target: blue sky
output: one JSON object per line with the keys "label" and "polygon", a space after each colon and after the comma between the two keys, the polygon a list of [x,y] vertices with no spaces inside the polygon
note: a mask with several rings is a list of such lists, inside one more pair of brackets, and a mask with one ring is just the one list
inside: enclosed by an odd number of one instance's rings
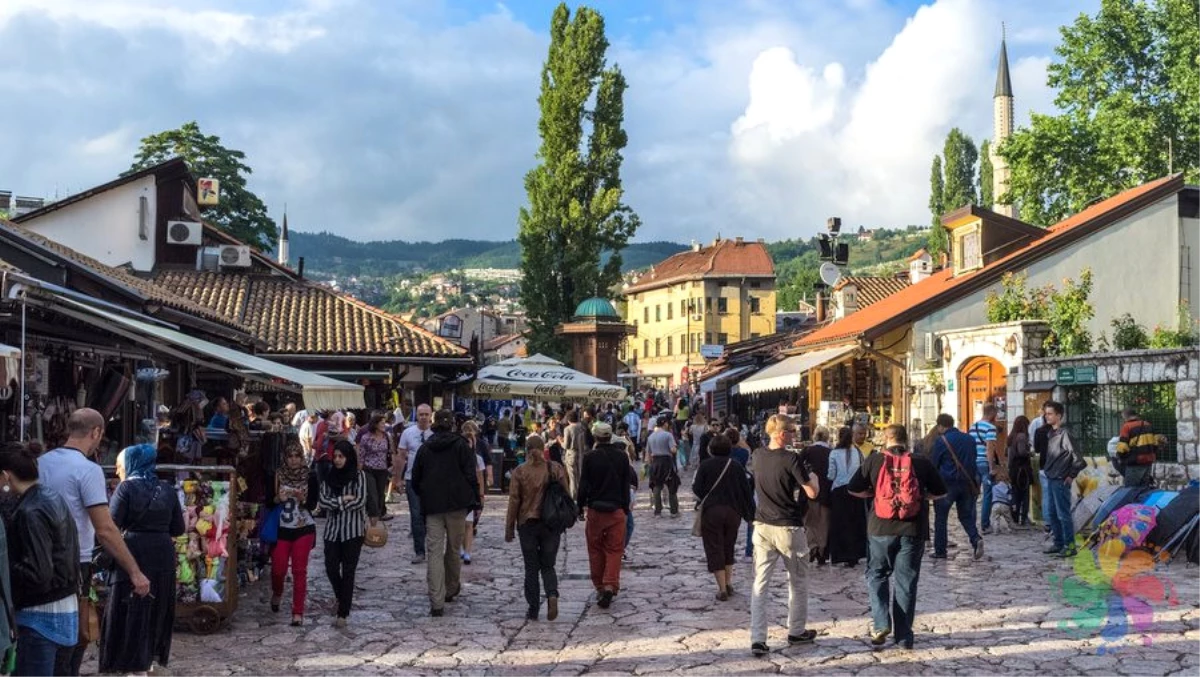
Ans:
{"label": "blue sky", "polygon": [[[327,230],[358,239],[512,238],[523,201],[522,178],[537,151],[537,90],[553,3],[524,0],[499,3],[470,0],[305,0],[246,3],[229,0],[3,0],[0,11],[0,89],[9,94],[0,112],[0,188],[30,195],[63,196],[109,180],[128,167],[141,137],[196,119],[204,131],[243,151],[254,171],[249,183],[279,219],[286,201],[294,230]],[[1007,21],[1019,125],[1034,111],[1054,111],[1045,76],[1061,25],[1097,6],[1097,0],[933,0],[925,3],[876,0],[663,0],[590,2],[607,17],[610,63],[619,63],[630,84],[626,97],[625,198],[644,220],[637,239],[706,240],[716,235],[776,238],[812,235],[831,214],[868,227],[926,223],[929,162],[950,128],[959,125],[978,141],[991,135],[991,100],[1001,21]]]}

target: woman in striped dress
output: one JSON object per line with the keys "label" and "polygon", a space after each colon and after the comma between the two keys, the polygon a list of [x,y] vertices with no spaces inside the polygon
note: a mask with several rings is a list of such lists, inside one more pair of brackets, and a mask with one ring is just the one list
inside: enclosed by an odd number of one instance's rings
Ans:
{"label": "woman in striped dress", "polygon": [[367,485],[365,475],[359,467],[356,449],[348,440],[340,440],[335,446],[332,467],[325,481],[321,483],[319,501],[328,516],[323,533],[326,572],[338,602],[335,627],[345,627],[351,609],[356,571],[365,535],[367,516]]}

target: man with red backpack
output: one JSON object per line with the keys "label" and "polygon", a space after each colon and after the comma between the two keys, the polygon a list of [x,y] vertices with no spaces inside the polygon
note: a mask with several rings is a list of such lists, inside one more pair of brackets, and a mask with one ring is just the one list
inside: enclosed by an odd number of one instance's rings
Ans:
{"label": "man with red backpack", "polygon": [[920,566],[929,532],[929,500],[936,500],[946,493],[945,484],[931,461],[922,455],[913,455],[909,449],[907,432],[902,425],[891,425],[886,429],[884,450],[867,457],[846,488],[851,495],[871,499],[868,515],[868,566],[867,577],[873,621],[869,633],[872,646],[882,646],[889,634],[893,634],[895,644],[907,650],[913,649],[914,641],[913,630]]}

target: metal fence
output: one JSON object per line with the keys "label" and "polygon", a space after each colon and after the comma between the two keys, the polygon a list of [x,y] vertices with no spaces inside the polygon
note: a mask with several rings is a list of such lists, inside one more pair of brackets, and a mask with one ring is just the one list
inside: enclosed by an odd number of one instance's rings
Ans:
{"label": "metal fence", "polygon": [[1178,457],[1177,443],[1176,388],[1173,382],[1148,384],[1098,385],[1065,387],[1066,422],[1073,437],[1087,456],[1106,457],[1109,440],[1118,436],[1122,425],[1121,411],[1128,406],[1133,407],[1143,419],[1150,423],[1155,433],[1166,435],[1169,441],[1166,451],[1159,454],[1159,462],[1176,462]]}

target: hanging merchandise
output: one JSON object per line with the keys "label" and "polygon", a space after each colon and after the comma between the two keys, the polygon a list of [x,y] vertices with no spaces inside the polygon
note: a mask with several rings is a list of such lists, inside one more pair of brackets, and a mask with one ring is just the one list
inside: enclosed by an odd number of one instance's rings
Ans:
{"label": "hanging merchandise", "polygon": [[124,403],[132,386],[132,381],[127,375],[123,367],[110,365],[103,370],[99,383],[90,393],[89,407],[97,410],[106,419],[111,418]]}

